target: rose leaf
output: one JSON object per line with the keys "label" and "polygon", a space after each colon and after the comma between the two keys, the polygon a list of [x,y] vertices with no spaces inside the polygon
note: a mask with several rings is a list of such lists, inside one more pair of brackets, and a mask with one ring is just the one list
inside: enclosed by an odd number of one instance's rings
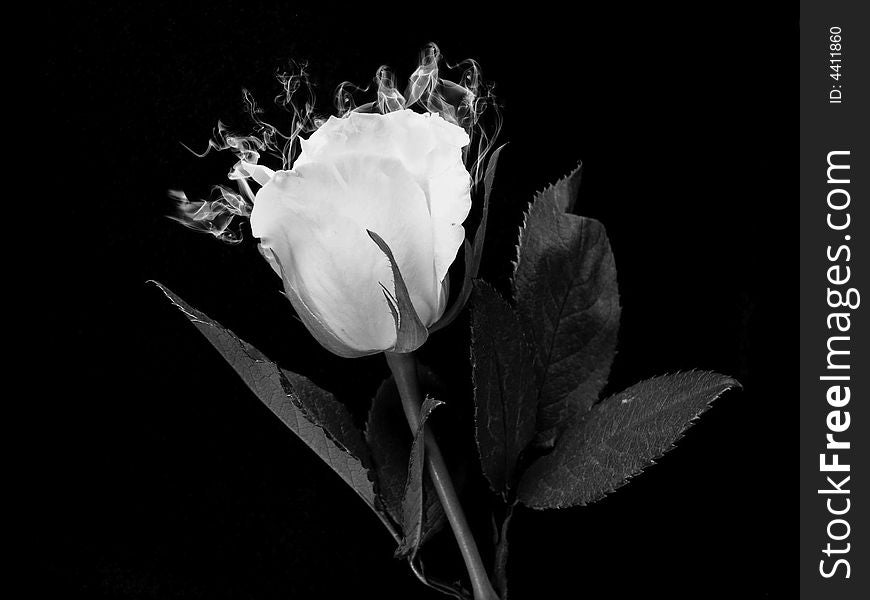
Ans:
{"label": "rose leaf", "polygon": [[425,502],[424,478],[425,456],[425,442],[426,422],[433,411],[444,402],[427,396],[421,408],[420,421],[412,443],[407,471],[407,477],[402,498],[402,541],[396,552],[396,557],[408,557],[412,562],[420,547],[423,533],[424,506]]}
{"label": "rose leaf", "polygon": [[474,284],[471,318],[472,373],[474,388],[476,438],[483,471],[493,490],[508,502],[518,476],[517,465],[520,455],[534,437],[537,406],[537,391],[532,351],[524,335],[514,311],[491,286],[479,280]]}
{"label": "rose leaf", "polygon": [[200,311],[192,307],[162,284],[153,282],[211,343],[261,401],[294,433],[348,484],[376,514],[394,537],[398,538],[398,532],[376,502],[375,479],[368,448],[361,433],[346,408],[329,393],[302,376],[280,368],[255,348]]}
{"label": "rose leaf", "polygon": [[536,444],[551,446],[561,428],[576,416],[585,413],[596,401],[607,380],[615,353],[620,312],[615,266],[607,235],[602,224],[596,220],[567,213],[573,208],[580,180],[581,166],[568,176],[537,194],[529,209],[520,232],[513,284],[515,300],[520,319],[529,335],[536,355],[535,365],[540,385],[539,391]]}
{"label": "rose leaf", "polygon": [[[381,384],[373,400],[368,416],[365,436],[371,450],[372,461],[377,474],[379,496],[385,510],[400,528],[403,522],[403,497],[407,481],[413,436],[407,423],[394,379],[390,377]],[[431,536],[442,528],[446,521],[445,514],[429,478],[424,478],[424,501],[420,543],[421,548]],[[430,371],[420,368],[421,384],[425,389],[432,378]]]}
{"label": "rose leaf", "polygon": [[645,380],[597,404],[585,415],[576,417],[557,442],[553,452],[535,461],[523,475],[518,492],[520,501],[535,509],[561,508],[595,502],[624,484],[669,450],[698,417],[726,390],[742,387],[735,379],[712,372],[691,371]]}

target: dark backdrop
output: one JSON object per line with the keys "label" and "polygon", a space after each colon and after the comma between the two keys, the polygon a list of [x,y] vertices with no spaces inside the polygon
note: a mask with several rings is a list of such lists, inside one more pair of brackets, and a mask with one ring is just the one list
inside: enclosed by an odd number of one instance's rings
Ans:
{"label": "dark backdrop", "polygon": [[[51,252],[52,312],[63,322],[44,343],[56,362],[56,394],[45,401],[42,435],[50,456],[37,475],[48,483],[43,581],[66,597],[121,598],[432,598],[392,555],[393,542],[351,491],[253,397],[213,350],[146,280],[158,279],[279,361],[329,387],[361,416],[386,369],[379,357],[346,362],[323,351],[295,319],[251,241],[232,247],[169,222],[167,188],[183,188],[195,196],[221,180],[232,161],[225,155],[196,160],[178,142],[202,149],[217,120],[245,127],[240,90],[249,87],[265,106],[278,91],[271,74],[290,58],[308,59],[326,110],[331,89],[343,79],[364,84],[383,62],[407,77],[424,42],[437,41],[449,60],[476,57],[503,104],[507,149],[501,161],[483,275],[503,290],[521,211],[534,192],[584,161],[585,178],[578,212],[600,219],[608,229],[617,263],[624,317],[610,389],[615,391],[647,376],[695,367],[736,375],[746,387],[721,399],[674,451],[621,491],[592,507],[547,513],[522,510],[515,522],[511,574],[515,599],[635,595],[774,597],[786,590],[797,537],[792,453],[797,410],[786,359],[797,351],[794,163],[797,150],[797,8],[766,12],[759,3],[698,5],[694,9],[634,8],[615,3],[575,3],[570,12],[536,13],[532,4],[470,12],[458,5],[371,5],[350,12],[327,3],[262,9],[250,2],[184,8],[153,2],[138,8],[79,6],[75,12],[48,14],[50,38],[41,61],[48,78],[42,99],[52,137],[43,138],[56,186],[44,200],[68,242]],[[461,366],[465,351],[443,358],[464,339],[464,321],[449,335],[433,338],[422,359]],[[451,376],[462,387],[468,374],[458,367]]]}

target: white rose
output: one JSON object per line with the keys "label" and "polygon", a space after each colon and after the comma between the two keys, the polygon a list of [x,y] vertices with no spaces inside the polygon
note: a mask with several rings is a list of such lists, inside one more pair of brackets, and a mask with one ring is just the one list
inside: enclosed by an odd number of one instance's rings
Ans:
{"label": "white rose", "polygon": [[262,166],[242,165],[263,187],[257,192],[250,220],[253,234],[260,239],[262,252],[283,279],[285,291],[303,322],[322,345],[340,356],[351,357],[397,349],[397,321],[385,290],[394,293],[395,284],[389,260],[366,231],[377,233],[391,249],[420,322],[428,328],[444,313],[447,296],[444,279],[466,236],[462,225],[470,209],[470,176],[463,163],[461,149],[470,142],[466,131],[435,114],[401,110],[384,114],[350,113],[342,118],[332,117],[301,144],[301,152],[291,170],[273,173]]}

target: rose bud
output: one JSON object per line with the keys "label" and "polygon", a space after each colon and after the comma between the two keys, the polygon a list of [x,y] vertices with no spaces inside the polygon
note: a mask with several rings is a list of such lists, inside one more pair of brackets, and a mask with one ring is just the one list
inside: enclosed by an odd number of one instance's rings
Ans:
{"label": "rose bud", "polygon": [[[466,235],[462,224],[471,209],[470,176],[462,160],[462,148],[470,142],[465,130],[432,113],[420,114],[408,109],[383,114],[352,112],[341,118],[332,117],[306,140],[301,140],[301,151],[291,170],[274,172],[264,167],[245,163],[241,165],[263,187],[256,193],[251,218],[252,233],[259,238],[261,251],[283,281],[285,292],[304,324],[322,345],[339,356],[356,357],[385,351],[409,352],[425,342],[426,328],[435,323],[444,312],[447,301],[446,276]],[[409,335],[409,315],[418,330],[416,335]]]}

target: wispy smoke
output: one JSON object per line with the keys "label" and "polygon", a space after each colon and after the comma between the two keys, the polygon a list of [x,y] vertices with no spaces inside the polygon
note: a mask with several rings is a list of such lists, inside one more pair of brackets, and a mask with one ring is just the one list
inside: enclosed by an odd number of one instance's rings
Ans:
{"label": "wispy smoke", "polygon": [[239,230],[231,228],[235,217],[249,217],[251,204],[247,203],[241,195],[224,186],[214,186],[211,200],[190,201],[182,191],[170,190],[169,195],[177,204],[177,215],[169,217],[185,226],[197,231],[208,233],[225,242],[233,244],[242,242],[242,236]]}
{"label": "wispy smoke", "polygon": [[[227,243],[237,243],[242,240],[240,229],[232,227],[235,217],[249,217],[254,195],[247,180],[250,176],[242,163],[258,164],[262,158],[275,163],[282,169],[290,169],[300,151],[299,139],[317,130],[326,118],[315,111],[316,97],[306,63],[291,62],[289,70],[275,73],[282,90],[274,99],[275,104],[289,113],[289,126],[283,131],[263,119],[264,112],[247,89],[242,92],[246,112],[252,123],[251,132],[244,134],[233,133],[219,121],[205,150],[194,155],[204,157],[213,150],[232,152],[237,159],[227,176],[238,188],[238,193],[225,186],[214,186],[210,199],[190,201],[181,191],[169,191],[179,207],[173,219],[192,229],[209,233]],[[371,84],[363,88],[347,81],[340,84],[333,95],[333,102],[338,116],[345,117],[351,112],[386,113],[408,108],[422,112],[432,112],[465,129],[471,140],[463,156],[476,188],[482,181],[482,169],[502,126],[499,107],[492,92],[493,86],[482,79],[479,64],[471,58],[454,65],[446,64],[436,43],[430,43],[421,52],[418,66],[409,77],[404,93],[400,93],[394,72],[386,65],[378,67]],[[370,95],[374,85],[375,99],[359,105],[355,101]],[[455,82],[442,77],[443,70],[459,76]]]}
{"label": "wispy smoke", "polygon": [[[501,114],[493,92],[493,85],[483,80],[479,64],[474,59],[467,59],[453,66],[444,62],[439,47],[431,42],[421,51],[419,65],[409,79],[405,95],[407,107],[412,108],[418,107],[430,112],[440,114],[444,119],[466,129],[472,141],[465,150],[464,158],[475,186],[482,181],[482,167],[488,154],[493,150],[493,144],[502,127]],[[460,76],[456,82],[440,77],[442,61],[450,72],[459,72]],[[482,119],[485,115],[489,118],[485,126]]]}

